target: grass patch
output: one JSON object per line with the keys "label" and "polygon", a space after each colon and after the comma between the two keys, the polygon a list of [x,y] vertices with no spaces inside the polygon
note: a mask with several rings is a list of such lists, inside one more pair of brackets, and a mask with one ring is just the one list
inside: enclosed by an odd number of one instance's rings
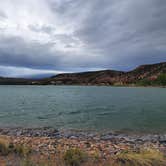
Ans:
{"label": "grass patch", "polygon": [[26,157],[30,155],[32,152],[31,148],[27,146],[23,145],[16,145],[12,147],[14,148],[13,149],[15,153],[22,157]]}
{"label": "grass patch", "polygon": [[67,166],[79,166],[86,161],[87,161],[88,155],[84,152],[77,148],[72,148],[74,149],[70,149],[66,151],[63,157],[64,161]]}
{"label": "grass patch", "polygon": [[20,163],[21,166],[37,166],[34,164],[35,163],[30,160],[31,159],[24,158],[26,159],[23,159]]}
{"label": "grass patch", "polygon": [[17,154],[21,157],[26,157],[30,154],[31,154],[32,151],[31,148],[27,147],[29,146],[19,145],[16,144],[15,146],[13,143],[11,143],[5,139],[1,138],[0,139],[0,155],[4,156],[10,154],[8,153],[13,153]]}
{"label": "grass patch", "polygon": [[166,159],[164,155],[160,152],[156,150],[152,149],[147,149],[149,150],[141,150],[138,152],[124,152],[120,154],[117,155],[115,160],[114,161],[113,166],[166,166]]}
{"label": "grass patch", "polygon": [[8,155],[9,151],[10,153],[9,142],[8,141],[2,138],[0,138],[0,154],[4,156],[7,155]]}

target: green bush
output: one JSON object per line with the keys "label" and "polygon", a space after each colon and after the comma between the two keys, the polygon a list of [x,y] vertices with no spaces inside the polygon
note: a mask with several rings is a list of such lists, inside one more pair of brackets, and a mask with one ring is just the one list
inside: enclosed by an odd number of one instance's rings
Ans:
{"label": "green bush", "polygon": [[30,159],[26,158],[22,160],[20,164],[22,166],[36,166]]}
{"label": "green bush", "polygon": [[25,157],[27,157],[29,155],[31,155],[29,154],[33,151],[27,146],[23,145],[16,145],[12,148],[14,148],[14,152],[20,156]]}
{"label": "green bush", "polygon": [[72,149],[70,149],[65,152],[64,157],[63,156],[66,165],[69,166],[81,166],[79,165],[87,160],[87,156],[86,153],[82,152],[80,149],[74,148]]}
{"label": "green bush", "polygon": [[152,85],[152,82],[149,80],[146,79],[142,80],[136,83],[138,86],[148,86]]}
{"label": "green bush", "polygon": [[165,86],[166,84],[166,74],[163,74],[159,75],[156,81],[156,84],[157,82],[160,86],[161,85]]}
{"label": "green bush", "polygon": [[166,86],[166,74],[162,73],[164,74],[160,74],[157,78],[157,79],[154,80],[144,79],[137,82],[136,85],[141,86]]}

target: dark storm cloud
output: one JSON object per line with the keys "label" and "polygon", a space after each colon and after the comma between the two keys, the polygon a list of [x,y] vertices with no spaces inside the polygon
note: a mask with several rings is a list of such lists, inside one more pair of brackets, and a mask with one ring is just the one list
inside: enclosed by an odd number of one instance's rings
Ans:
{"label": "dark storm cloud", "polygon": [[[32,0],[28,1],[24,0],[33,9],[29,8],[34,12],[30,12],[25,18],[27,18],[26,23],[21,16],[21,21],[14,17],[7,20],[10,22],[0,22],[0,32],[2,28],[7,27],[5,33],[0,34],[0,65],[27,67],[45,69],[49,68],[56,69],[65,69],[69,68],[74,70],[80,67],[86,70],[90,68],[111,68],[128,70],[138,65],[146,63],[153,63],[162,61],[166,61],[166,9],[166,1],[162,0],[124,0],[76,0],[41,0],[37,7],[34,5]],[[8,18],[11,8],[9,8],[7,14],[2,14],[6,12],[0,12],[0,17]],[[26,8],[22,9],[20,5],[20,9],[24,14]],[[24,2],[17,0],[19,1],[18,5]],[[16,22],[14,26],[12,22]],[[9,4],[14,2],[9,1]],[[38,8],[40,9],[38,14]]]}
{"label": "dark storm cloud", "polygon": [[50,49],[53,44],[54,43],[41,44],[35,41],[30,43],[25,42],[24,39],[23,39],[19,37],[11,37],[3,39],[1,36],[0,43],[0,65],[15,66],[23,67],[40,68],[48,67],[52,68],[58,66],[59,60],[59,55],[55,55],[54,53],[50,52]]}
{"label": "dark storm cloud", "polygon": [[[97,65],[93,60],[94,59],[89,59],[87,63],[83,64],[82,65],[82,61],[87,61],[87,57],[83,55],[77,56],[73,58],[73,54],[72,53],[68,54],[66,58],[65,53],[66,52],[59,52],[58,50],[54,51],[51,51],[51,49],[54,45],[54,43],[49,43],[41,44],[35,41],[30,43],[28,43],[23,39],[19,37],[13,37],[3,38],[1,35],[0,44],[0,66],[5,66],[24,67],[28,67],[34,69],[46,69],[65,70],[66,68],[70,68],[77,65],[79,67],[83,67],[87,68],[91,65],[93,67]],[[90,64],[95,63],[92,65]],[[82,58],[79,57],[81,56]]]}
{"label": "dark storm cloud", "polygon": [[152,0],[142,1],[144,0],[136,1],[131,0],[123,1],[106,1],[94,1],[94,5],[92,9],[92,13],[86,20],[83,27],[76,33],[89,45],[94,48],[100,48],[104,55],[108,55],[111,65],[117,64],[128,63],[128,65],[144,63],[150,63],[158,61],[166,60],[166,56],[164,54],[166,50],[163,43],[166,43],[166,37],[165,39],[166,31],[166,1],[158,1]]}

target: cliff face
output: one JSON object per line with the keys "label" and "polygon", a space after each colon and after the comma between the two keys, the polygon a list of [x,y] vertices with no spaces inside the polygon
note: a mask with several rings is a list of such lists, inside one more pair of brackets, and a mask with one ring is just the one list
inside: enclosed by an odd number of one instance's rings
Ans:
{"label": "cliff face", "polygon": [[38,85],[86,85],[145,85],[162,85],[166,86],[165,80],[166,78],[166,62],[162,63],[161,63],[150,65],[143,65],[131,71],[127,72],[110,70],[97,71],[93,72],[74,73],[68,74],[61,74],[45,79],[37,80],[17,79],[4,78],[0,78],[0,84],[21,84],[25,85],[29,84]]}

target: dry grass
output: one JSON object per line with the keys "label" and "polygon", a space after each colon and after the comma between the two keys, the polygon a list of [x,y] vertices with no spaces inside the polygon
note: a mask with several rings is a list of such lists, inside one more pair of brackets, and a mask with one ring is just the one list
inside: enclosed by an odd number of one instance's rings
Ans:
{"label": "dry grass", "polygon": [[83,163],[87,161],[88,157],[88,155],[84,152],[81,150],[77,148],[72,148],[74,149],[70,149],[66,151],[63,157],[64,160],[66,165],[69,166],[79,166]]}
{"label": "dry grass", "polygon": [[32,153],[32,149],[30,147],[23,145],[13,145],[13,151],[17,154],[22,157],[27,157]]}
{"label": "dry grass", "polygon": [[121,153],[116,156],[112,165],[115,166],[166,166],[166,159],[164,155],[160,152],[158,150],[152,149],[148,149],[144,150],[141,150],[137,152],[125,152]]}
{"label": "dry grass", "polygon": [[[5,166],[7,165],[2,165],[1,159],[3,158],[3,162],[4,161],[10,160],[13,165],[11,166],[166,166],[166,156],[162,153],[159,151],[155,149],[142,149],[135,151],[124,151],[114,156],[111,156],[105,160],[96,152],[93,154],[89,154],[83,150],[82,149],[74,148],[68,149],[67,151],[57,155],[53,154],[48,156],[43,154],[41,154],[32,149],[25,145],[21,144],[14,144],[12,143],[8,140],[4,138],[0,138],[0,166]],[[19,164],[14,164],[17,163]]]}
{"label": "dry grass", "polygon": [[10,145],[9,147],[10,144],[6,139],[0,138],[0,155],[5,156],[6,154],[7,156],[10,151]]}

